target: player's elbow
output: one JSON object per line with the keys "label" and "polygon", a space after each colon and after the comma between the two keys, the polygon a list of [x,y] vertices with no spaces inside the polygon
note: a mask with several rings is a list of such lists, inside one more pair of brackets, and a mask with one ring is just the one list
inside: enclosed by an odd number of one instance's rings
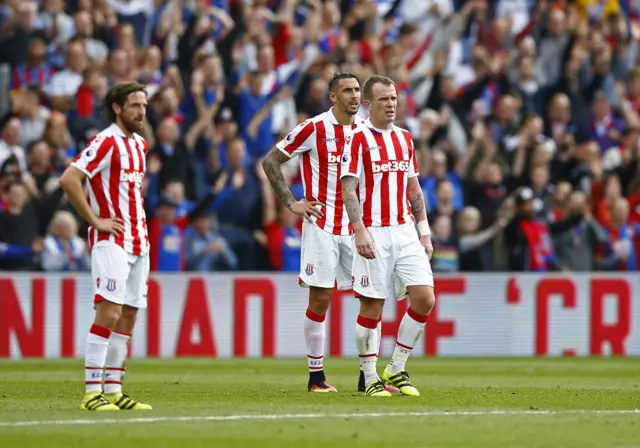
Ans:
{"label": "player's elbow", "polygon": [[407,195],[409,199],[409,200],[413,200],[417,198],[421,195],[422,195],[422,189],[416,177],[413,178],[410,178],[407,185]]}
{"label": "player's elbow", "polygon": [[82,186],[82,172],[76,168],[71,166],[64,171],[59,180],[60,187],[66,192],[68,192],[78,185]]}

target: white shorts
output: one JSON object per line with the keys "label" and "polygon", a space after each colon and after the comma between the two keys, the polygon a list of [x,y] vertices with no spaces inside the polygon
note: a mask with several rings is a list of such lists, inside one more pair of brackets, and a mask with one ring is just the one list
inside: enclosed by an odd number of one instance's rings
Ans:
{"label": "white shorts", "polygon": [[100,242],[98,246],[93,247],[91,254],[91,269],[95,295],[99,295],[111,302],[122,305],[126,305],[136,308],[147,308],[147,284],[150,268],[149,254],[138,256],[127,253],[124,249],[112,242]]}
{"label": "white shorts", "polygon": [[414,223],[407,223],[401,225],[386,227],[368,227],[369,231],[374,243],[376,258],[369,260],[358,254],[355,245],[355,236],[353,240],[353,261],[354,291],[358,294],[368,298],[383,299],[394,296],[397,288],[397,282],[394,278],[394,273],[404,286],[416,286],[421,285],[433,287],[434,281],[429,259],[424,248],[420,243]]}
{"label": "white shorts", "polygon": [[333,288],[336,282],[339,290],[352,290],[352,276],[351,272],[352,262],[352,256],[351,235],[334,235],[323,230],[314,224],[304,221],[302,227],[300,285],[304,287],[312,286],[322,288]]}

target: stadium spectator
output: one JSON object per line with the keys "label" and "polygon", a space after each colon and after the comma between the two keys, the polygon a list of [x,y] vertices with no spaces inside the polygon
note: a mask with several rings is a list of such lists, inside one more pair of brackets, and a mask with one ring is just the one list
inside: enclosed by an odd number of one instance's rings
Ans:
{"label": "stadium spectator", "polygon": [[194,219],[192,228],[188,229],[185,236],[186,240],[186,269],[192,271],[225,271],[238,269],[238,259],[222,236],[216,231],[214,222],[210,213],[206,211],[204,214]]}
{"label": "stadium spectator", "polygon": [[[596,9],[595,2],[537,2],[528,0],[468,1],[439,0],[262,2],[161,0],[95,1],[31,0],[5,3],[0,13],[0,186],[20,180],[35,204],[53,192],[59,174],[97,131],[105,127],[100,110],[108,87],[118,81],[138,80],[148,84],[149,107],[144,136],[149,143],[148,173],[144,187],[149,222],[173,208],[170,204],[159,205],[163,196],[171,196],[176,219],[182,219],[218,185],[216,196],[205,210],[215,212],[220,232],[238,257],[238,269],[286,266],[272,229],[288,229],[293,242],[297,225],[278,212],[266,221],[263,193],[253,168],[264,154],[297,123],[327,107],[327,81],[338,71],[356,72],[362,83],[373,73],[390,76],[396,81],[399,100],[397,123],[411,132],[417,148],[421,183],[433,224],[456,239],[459,270],[507,268],[501,262],[512,259],[513,249],[495,229],[513,192],[527,186],[542,203],[535,221],[547,226],[557,259],[568,269],[609,269],[614,257],[632,257],[624,244],[591,238],[576,242],[575,235],[600,235],[597,225],[614,235],[640,221],[640,172],[638,168],[640,93],[640,25],[632,18],[638,9],[627,2],[608,1]],[[286,168],[293,195],[300,197],[303,174],[294,163]],[[186,260],[183,230],[176,260]],[[581,192],[592,215],[578,212]],[[572,262],[568,255],[581,251],[592,253]],[[558,223],[573,219],[571,226],[556,233]],[[10,199],[3,188],[1,206],[7,209]],[[627,222],[613,224],[613,210]],[[627,198],[629,212],[624,214],[620,199]],[[476,229],[476,214],[465,207],[475,207],[481,215]],[[293,260],[296,249],[293,244],[287,257]],[[484,243],[469,250],[468,241]],[[0,242],[12,238],[0,232]]]}
{"label": "stadium spectator", "polygon": [[[42,249],[41,240],[62,197],[63,193],[60,188],[50,197],[30,199],[24,183],[18,181],[14,181],[5,186],[5,193],[6,210],[0,213],[0,241],[10,246],[25,248],[32,247]],[[0,262],[0,269],[17,271],[24,270],[32,270],[35,266],[35,261],[32,257],[33,253],[28,250],[15,259],[5,259]]]}
{"label": "stadium spectator", "polygon": [[41,255],[42,263],[42,268],[46,271],[80,271],[89,270],[90,264],[86,242],[78,236],[78,225],[76,219],[72,213],[65,211],[58,211],[55,214],[49,226],[48,232],[43,241],[43,251]]}

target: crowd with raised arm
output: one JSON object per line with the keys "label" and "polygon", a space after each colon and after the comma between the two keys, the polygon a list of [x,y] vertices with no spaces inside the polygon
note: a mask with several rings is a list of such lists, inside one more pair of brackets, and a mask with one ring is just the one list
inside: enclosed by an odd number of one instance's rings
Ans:
{"label": "crowd with raised arm", "polygon": [[[108,88],[122,81],[138,81],[148,86],[148,121],[142,133],[150,147],[144,186],[146,211],[152,233],[151,264],[157,271],[300,270],[300,220],[275,195],[260,166],[264,156],[298,124],[329,109],[329,83],[336,72],[353,72],[362,84],[374,74],[392,78],[398,93],[397,125],[409,131],[415,143],[422,195],[431,229],[433,272],[638,270],[640,245],[640,63],[640,9],[631,0],[130,0],[6,0],[0,3],[0,270],[86,271],[87,267],[86,225],[74,213],[57,182],[62,172],[105,123],[101,111]],[[284,180],[297,200],[302,198],[302,177],[297,159],[284,164]],[[359,115],[366,120],[368,111],[361,105]]]}

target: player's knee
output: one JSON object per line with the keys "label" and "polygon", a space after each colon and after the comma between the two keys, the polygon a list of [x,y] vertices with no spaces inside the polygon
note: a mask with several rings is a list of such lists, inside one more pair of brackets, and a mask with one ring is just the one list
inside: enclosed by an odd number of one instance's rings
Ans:
{"label": "player's knee", "polygon": [[331,300],[332,290],[327,288],[321,288],[311,287],[309,297],[309,309],[314,313],[320,315],[325,315],[329,307]]}
{"label": "player's knee", "polygon": [[420,286],[418,287],[410,287],[409,292],[411,308],[417,313],[427,315],[431,312],[435,304],[435,297],[433,288],[426,286]]}
{"label": "player's knee", "polygon": [[135,325],[136,320],[137,316],[137,308],[127,306],[123,306],[122,313],[119,321],[131,331]]}
{"label": "player's knee", "polygon": [[95,323],[103,327],[113,330],[116,326],[122,315],[122,306],[105,300],[96,305],[96,312]]}
{"label": "player's knee", "polygon": [[360,296],[360,315],[367,318],[373,319],[377,319],[380,317],[384,303],[384,300],[378,299],[367,298]]}

